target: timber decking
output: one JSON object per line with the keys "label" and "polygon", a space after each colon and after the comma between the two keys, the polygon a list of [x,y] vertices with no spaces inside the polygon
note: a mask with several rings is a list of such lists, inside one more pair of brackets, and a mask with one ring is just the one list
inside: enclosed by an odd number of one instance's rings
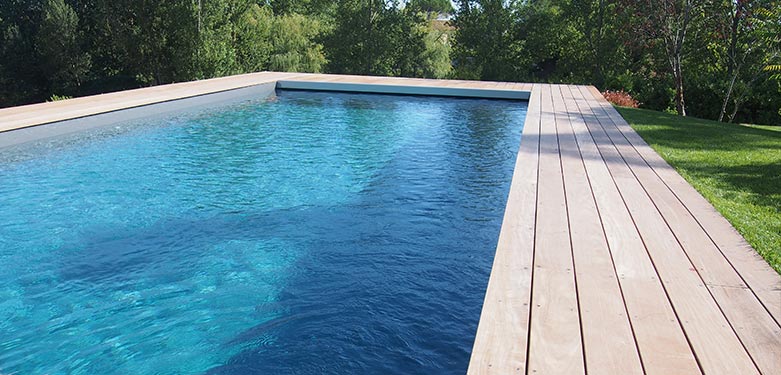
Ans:
{"label": "timber decking", "polygon": [[258,73],[203,81],[183,83],[0,110],[0,132],[133,107],[284,80],[531,91],[528,113],[468,373],[473,374],[717,374],[775,374],[781,370],[781,277],[766,264],[727,221],[671,167],[643,141],[593,87],[578,86],[287,73]]}
{"label": "timber decking", "polygon": [[513,183],[468,373],[473,374],[575,374],[588,372],[602,374],[775,374],[781,369],[781,278],[760,258],[731,225],[643,141],[593,87],[561,85],[534,85]]}

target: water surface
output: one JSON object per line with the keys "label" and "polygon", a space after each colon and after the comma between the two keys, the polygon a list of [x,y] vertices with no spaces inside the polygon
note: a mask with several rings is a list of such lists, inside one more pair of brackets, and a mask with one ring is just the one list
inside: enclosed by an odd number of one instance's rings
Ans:
{"label": "water surface", "polygon": [[294,92],[280,92],[275,100],[249,100],[205,112],[193,112],[117,125],[0,151],[0,321],[0,374],[359,374],[463,373],[467,366],[498,235],[526,109],[525,102]]}

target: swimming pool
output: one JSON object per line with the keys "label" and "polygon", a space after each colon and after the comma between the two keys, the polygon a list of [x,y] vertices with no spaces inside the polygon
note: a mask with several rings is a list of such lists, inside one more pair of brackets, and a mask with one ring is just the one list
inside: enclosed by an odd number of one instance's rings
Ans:
{"label": "swimming pool", "polygon": [[0,319],[0,373],[100,374],[393,373],[462,373],[466,370],[494,253],[526,110],[524,102],[379,95],[279,91],[274,98],[242,100],[204,111],[190,111],[112,125],[0,150]]}

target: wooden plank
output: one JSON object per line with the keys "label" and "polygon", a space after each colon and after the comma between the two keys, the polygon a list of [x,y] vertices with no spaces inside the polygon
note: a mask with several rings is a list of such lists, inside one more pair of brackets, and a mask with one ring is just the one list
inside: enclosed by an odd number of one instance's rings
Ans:
{"label": "wooden plank", "polygon": [[534,246],[539,150],[540,101],[539,90],[532,91],[506,208],[500,233],[495,257],[468,369],[469,374],[526,374],[527,344]]}
{"label": "wooden plank", "polygon": [[266,83],[272,83],[280,79],[293,77],[297,74],[262,72],[258,73],[158,86],[66,100],[0,109],[0,131],[5,131],[113,111],[178,99],[196,96]]}
{"label": "wooden plank", "polygon": [[[557,85],[554,96],[554,106],[557,116],[556,121],[558,137],[561,150],[562,165],[569,220],[583,334],[583,342],[587,368],[589,372],[599,374],[642,374],[643,370],[607,242],[582,158],[570,122],[577,116],[565,114],[575,106],[571,98],[565,100],[562,95],[561,87]],[[570,90],[565,86],[565,91]]]}
{"label": "wooden plank", "polygon": [[715,374],[757,374],[758,370],[684,252],[654,204],[617,149],[604,124],[610,120],[599,111],[599,104],[592,101],[589,109],[596,116],[600,126],[590,126],[589,128],[601,152],[618,153],[617,157],[607,163],[615,182],[627,205],[655,265],[691,345],[704,372]]}
{"label": "wooden plank", "polygon": [[614,160],[616,155],[611,153],[601,155],[587,126],[597,120],[588,110],[588,103],[578,90],[570,91],[569,95],[565,94],[565,98],[572,98],[574,106],[570,100],[565,103],[569,112],[576,114],[571,123],[582,158],[589,178],[621,287],[644,369],[649,374],[699,374],[700,370],[679,323],[627,208],[607,168],[606,160]]}
{"label": "wooden plank", "polygon": [[[632,146],[611,117],[610,122],[603,124],[609,136],[653,201],[696,269],[751,357],[762,372],[769,374],[781,368],[781,328],[745,283],[686,208]],[[601,112],[606,115],[604,106]]]}
{"label": "wooden plank", "polygon": [[758,297],[777,323],[781,322],[781,278],[756,252],[724,217],[701,195],[639,136],[594,87],[588,90],[607,112],[609,116],[630,143],[696,219],[699,224],[706,232],[710,238],[738,272],[744,281]]}
{"label": "wooden plank", "polygon": [[529,350],[529,371],[542,374],[555,373],[576,374],[585,373],[577,299],[563,182],[556,131],[556,117],[552,102],[550,85],[542,85],[541,102],[539,181],[532,293],[532,305]]}

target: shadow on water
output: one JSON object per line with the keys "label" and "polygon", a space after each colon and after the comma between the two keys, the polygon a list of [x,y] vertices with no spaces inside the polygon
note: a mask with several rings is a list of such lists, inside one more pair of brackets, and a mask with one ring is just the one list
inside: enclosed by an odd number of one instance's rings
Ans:
{"label": "shadow on water", "polygon": [[[312,223],[331,223],[359,230],[362,226],[356,215],[348,215],[322,207],[310,207],[203,218],[192,216],[188,218],[178,217],[160,221],[149,227],[137,229],[106,227],[97,227],[88,230],[72,244],[61,247],[60,276],[63,281],[80,281],[98,283],[108,279],[133,279],[135,271],[153,268],[163,271],[172,269],[172,264],[189,263],[195,265],[211,245],[231,240],[256,240],[272,238],[301,240],[314,237],[327,242],[335,233]],[[286,238],[280,238],[280,234],[288,234]]]}
{"label": "shadow on water", "polygon": [[[318,374],[323,373],[369,373],[384,374],[464,372],[466,367],[487,281],[521,129],[511,127],[512,119],[494,115],[476,106],[474,111],[461,109],[448,115],[467,119],[469,125],[460,130],[418,128],[412,144],[437,144],[437,152],[428,153],[422,158],[412,152],[397,155],[363,191],[358,202],[333,215],[327,221],[342,223],[322,232],[339,231],[340,235],[312,239],[310,256],[299,259],[300,274],[285,287],[286,295],[279,300],[290,314],[248,329],[225,344],[240,347],[239,351],[224,363],[209,370],[206,374],[219,375],[284,373]],[[417,189],[421,171],[428,182],[425,190]],[[473,122],[495,124],[496,128],[482,129]],[[309,231],[311,224],[302,223],[302,227]],[[498,183],[497,175],[505,176]]]}

